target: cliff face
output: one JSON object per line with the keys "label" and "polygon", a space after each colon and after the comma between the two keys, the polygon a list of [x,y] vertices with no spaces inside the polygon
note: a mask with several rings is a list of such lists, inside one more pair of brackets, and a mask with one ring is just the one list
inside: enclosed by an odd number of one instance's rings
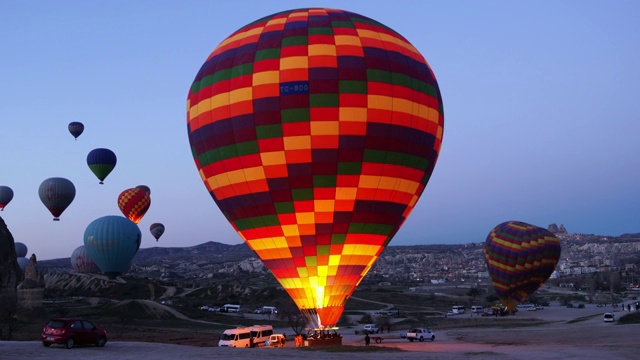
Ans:
{"label": "cliff face", "polygon": [[23,274],[17,261],[17,255],[15,249],[15,243],[13,237],[3,219],[0,216],[0,340],[9,339],[11,335],[12,325],[16,315],[17,307],[17,286],[23,279]]}

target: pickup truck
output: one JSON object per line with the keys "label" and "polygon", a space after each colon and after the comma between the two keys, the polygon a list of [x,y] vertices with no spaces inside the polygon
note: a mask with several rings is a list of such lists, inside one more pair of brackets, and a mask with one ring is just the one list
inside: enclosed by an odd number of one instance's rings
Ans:
{"label": "pickup truck", "polygon": [[364,325],[362,332],[364,334],[368,334],[379,333],[379,328],[374,324],[368,324]]}
{"label": "pickup truck", "polygon": [[417,341],[423,342],[428,339],[432,341],[436,340],[435,339],[435,335],[430,329],[422,328],[413,328],[406,333],[406,338],[411,342],[415,341],[413,340],[419,340]]}

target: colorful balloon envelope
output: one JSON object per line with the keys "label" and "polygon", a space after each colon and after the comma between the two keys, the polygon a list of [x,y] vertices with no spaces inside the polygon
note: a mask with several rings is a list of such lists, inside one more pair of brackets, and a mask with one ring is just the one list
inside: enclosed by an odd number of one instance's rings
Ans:
{"label": "colorful balloon envelope", "polygon": [[76,193],[76,189],[72,182],[67,179],[58,177],[57,177],[47,179],[41,183],[38,192],[41,201],[54,217],[53,220],[58,222],[61,215],[72,202],[74,200]]}
{"label": "colorful balloon envelope", "polygon": [[421,54],[402,36],[376,21],[354,13],[331,9],[299,9],[279,13],[260,19],[240,29],[223,41],[210,55],[196,76],[188,94],[187,113],[189,141],[196,165],[208,191],[227,219],[284,287],[314,328],[334,327],[342,313],[345,303],[415,206],[431,175],[441,147],[444,119],[441,95],[435,76]]}
{"label": "colorful balloon envelope", "polygon": [[494,288],[502,303],[512,314],[517,305],[544,284],[553,272],[560,258],[561,248],[559,240],[549,231],[543,228],[517,221],[509,221],[498,225],[489,233],[484,248],[484,255],[490,277]]}
{"label": "colorful balloon envelope", "polygon": [[26,257],[28,252],[28,249],[26,245],[20,242],[15,242],[14,246],[15,248],[17,258],[18,257]]}
{"label": "colorful balloon envelope", "polygon": [[77,140],[78,137],[83,133],[84,129],[84,125],[80,122],[72,122],[68,125],[68,129],[72,136]]}
{"label": "colorful balloon envelope", "polygon": [[88,273],[86,274],[95,273],[99,273],[100,269],[96,263],[92,260],[87,250],[86,249],[85,245],[81,245],[74,250],[71,255],[70,260],[72,267],[76,272],[81,273]]}
{"label": "colorful balloon envelope", "polygon": [[128,269],[141,244],[141,232],[137,225],[130,220],[121,216],[110,215],[99,218],[90,223],[87,227],[84,233],[84,242],[85,248],[89,255],[107,277],[112,279]]}
{"label": "colorful balloon envelope", "polygon": [[4,186],[0,186],[0,211],[3,211],[6,205],[12,200],[14,195],[13,191],[10,187]]}
{"label": "colorful balloon envelope", "polygon": [[87,159],[87,163],[90,169],[96,176],[100,180],[99,184],[103,184],[104,179],[110,174],[116,165],[117,161],[117,158],[114,152],[108,149],[102,148],[98,148],[93,150],[88,154]]}
{"label": "colorful balloon envelope", "polygon": [[124,215],[130,220],[137,224],[147,212],[150,206],[151,200],[149,194],[145,190],[138,188],[131,188],[123,191],[118,197],[118,206]]}
{"label": "colorful balloon envelope", "polygon": [[153,237],[158,241],[159,239],[163,234],[165,230],[165,228],[163,224],[159,223],[152,223],[150,227],[150,231]]}

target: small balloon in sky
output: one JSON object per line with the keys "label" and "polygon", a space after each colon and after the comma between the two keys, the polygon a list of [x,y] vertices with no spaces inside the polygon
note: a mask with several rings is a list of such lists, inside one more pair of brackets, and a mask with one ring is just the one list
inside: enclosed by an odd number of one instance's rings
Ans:
{"label": "small balloon in sky", "polygon": [[13,198],[14,194],[13,190],[9,187],[7,186],[0,186],[0,211],[3,211],[6,205],[10,203]]}
{"label": "small balloon in sky", "polygon": [[44,180],[41,184],[38,190],[38,194],[42,202],[54,217],[53,221],[60,221],[59,217],[72,202],[75,199],[76,191],[74,184],[69,179],[58,177],[54,177]]}
{"label": "small balloon in sky", "polygon": [[90,169],[96,176],[100,181],[99,183],[102,184],[105,179],[112,171],[116,165],[117,161],[117,158],[114,152],[109,149],[103,148],[98,148],[93,150],[88,154],[87,159],[87,163]]}
{"label": "small balloon in sky", "polygon": [[165,230],[165,228],[163,224],[159,223],[152,223],[150,227],[150,231],[153,237],[158,241],[159,239],[163,234]]}
{"label": "small balloon in sky", "polygon": [[72,136],[77,140],[78,137],[83,133],[84,129],[84,125],[80,122],[72,122],[68,125],[68,129]]}

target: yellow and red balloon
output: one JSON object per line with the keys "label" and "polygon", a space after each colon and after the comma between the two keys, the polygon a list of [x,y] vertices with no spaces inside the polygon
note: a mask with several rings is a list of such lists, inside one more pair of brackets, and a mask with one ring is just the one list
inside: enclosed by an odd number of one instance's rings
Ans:
{"label": "yellow and red balloon", "polygon": [[227,219],[271,271],[315,328],[326,328],[336,324],[349,297],[411,212],[429,180],[441,148],[444,120],[442,101],[436,78],[422,55],[405,38],[377,21],[347,11],[315,8],[286,11],[262,18],[240,29],[224,40],[210,55],[197,74],[188,94],[187,108],[188,135],[195,162],[208,191]]}
{"label": "yellow and red balloon", "polygon": [[149,208],[151,203],[151,199],[149,193],[143,189],[137,187],[124,190],[118,197],[118,206],[123,214],[130,220],[136,224],[138,224]]}

